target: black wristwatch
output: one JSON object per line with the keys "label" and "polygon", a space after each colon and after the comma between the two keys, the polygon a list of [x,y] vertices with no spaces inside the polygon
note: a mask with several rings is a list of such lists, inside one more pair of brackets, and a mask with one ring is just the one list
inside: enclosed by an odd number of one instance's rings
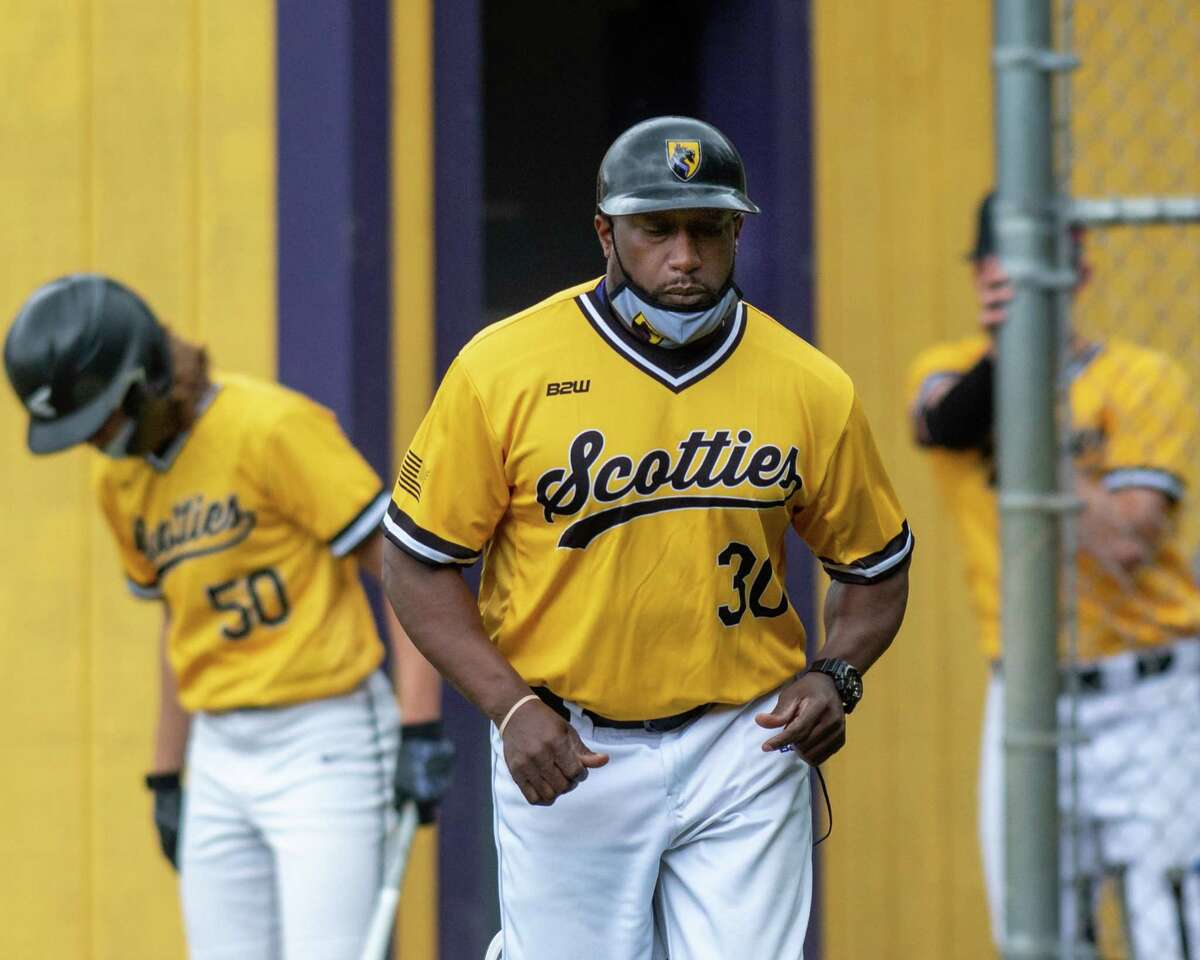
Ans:
{"label": "black wristwatch", "polygon": [[846,714],[851,713],[862,697],[864,688],[861,674],[852,664],[840,659],[820,659],[813,662],[808,668],[808,672],[823,673],[831,678],[841,699]]}

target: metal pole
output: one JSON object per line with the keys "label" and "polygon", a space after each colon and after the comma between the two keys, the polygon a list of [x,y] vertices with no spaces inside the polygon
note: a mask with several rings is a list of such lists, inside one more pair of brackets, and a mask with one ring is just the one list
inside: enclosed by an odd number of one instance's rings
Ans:
{"label": "metal pole", "polygon": [[994,0],[995,138],[997,179],[996,226],[1000,257],[1015,284],[1015,296],[999,338],[997,443],[1001,553],[1001,623],[1005,684],[1005,924],[1003,954],[1006,960],[1060,957],[1056,707],[1059,679],[1057,648],[1059,553],[1058,515],[1069,499],[1057,494],[1055,391],[1059,347],[1054,315],[1054,291],[1071,281],[1054,262],[1055,207],[1051,127],[1052,72],[1071,64],[1051,49],[1051,4],[1045,0]]}

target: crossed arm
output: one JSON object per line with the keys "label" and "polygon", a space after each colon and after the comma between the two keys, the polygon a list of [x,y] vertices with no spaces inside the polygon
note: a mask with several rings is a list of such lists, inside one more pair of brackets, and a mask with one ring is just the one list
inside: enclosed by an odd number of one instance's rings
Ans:
{"label": "crossed arm", "polygon": [[[1076,492],[1083,504],[1077,528],[1079,550],[1093,557],[1108,574],[1127,588],[1140,567],[1154,560],[1172,521],[1174,502],[1160,490],[1134,487],[1108,491],[1098,476],[1082,473],[1077,477]],[[975,447],[991,432],[993,422],[992,375],[993,360],[987,355],[965,374],[940,376],[923,395],[912,412],[914,437],[918,445],[958,451]]]}

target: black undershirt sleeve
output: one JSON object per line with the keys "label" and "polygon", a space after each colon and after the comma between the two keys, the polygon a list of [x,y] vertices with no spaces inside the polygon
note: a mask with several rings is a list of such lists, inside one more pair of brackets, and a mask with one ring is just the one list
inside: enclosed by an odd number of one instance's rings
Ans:
{"label": "black undershirt sleeve", "polygon": [[924,419],[929,445],[958,450],[980,447],[992,429],[994,404],[993,395],[994,365],[991,357],[985,356],[935,403],[924,408]]}

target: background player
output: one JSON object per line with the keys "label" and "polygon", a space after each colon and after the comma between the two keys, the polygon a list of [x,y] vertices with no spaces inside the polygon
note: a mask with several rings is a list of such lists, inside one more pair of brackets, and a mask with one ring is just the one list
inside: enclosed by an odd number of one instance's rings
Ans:
{"label": "background player", "polygon": [[[697,120],[665,116],[636,125],[616,139],[601,164],[595,225],[607,273],[484,330],[458,354],[404,460],[387,518],[386,587],[403,624],[431,661],[495,723],[493,774],[504,958],[522,960],[576,956],[636,960],[650,956],[656,929],[672,958],[801,957],[811,893],[808,771],[844,745],[844,715],[862,695],[861,675],[891,643],[903,617],[912,540],[848,378],[831,361],[741,298],[731,279],[743,213],[754,213],[738,152],[718,130]],[[805,670],[803,628],[783,589],[784,536],[790,523],[807,540],[835,581],[827,598],[825,658]],[[486,554],[478,609],[457,570]]]}
{"label": "background player", "polygon": [[[87,442],[110,457],[97,472],[97,492],[135,596],[163,601],[162,692],[151,786],[164,854],[181,868],[181,892],[191,957],[237,960],[357,959],[380,881],[382,844],[394,800],[416,799],[426,822],[448,782],[453,751],[437,727],[440,680],[397,629],[393,637],[410,720],[399,759],[400,724],[393,694],[378,669],[383,653],[358,573],[360,566],[379,576],[381,539],[377,529],[388,500],[378,478],[345,438],[329,411],[281,386],[229,373],[210,378],[205,351],[167,332],[135,293],[105,276],[75,275],[45,284],[21,308],[5,340],[5,366],[13,387],[30,414],[28,447],[40,455]],[[187,794],[180,789],[186,749]]]}
{"label": "background player", "polygon": [[[1079,721],[1084,741],[1078,751],[1083,877],[1065,879],[1062,913],[1066,932],[1087,939],[1094,937],[1091,878],[1108,871],[1120,878],[1134,957],[1167,960],[1184,957],[1181,911],[1198,908],[1195,873],[1184,884],[1182,871],[1200,854],[1200,808],[1193,795],[1200,771],[1200,591],[1191,579],[1177,533],[1188,451],[1197,424],[1185,375],[1169,357],[1122,340],[1098,341],[1074,332],[1069,347],[1071,434],[1078,493],[1085,506],[1078,519]],[[1003,674],[1000,667],[998,523],[994,488],[993,383],[996,338],[1013,291],[996,247],[993,195],[980,203],[976,242],[971,254],[982,329],[975,337],[930,348],[916,360],[911,377],[916,442],[930,453],[941,494],[957,520],[966,553],[968,582],[979,619],[983,649],[992,662],[983,732],[980,783],[980,832],[994,936],[999,943],[1003,928]],[[1060,756],[1060,806],[1069,809],[1069,755]],[[1082,235],[1073,236],[1076,271],[1083,282]],[[1064,842],[1062,861],[1067,868],[1073,855]],[[1065,723],[1069,702],[1062,696],[1059,713]]]}

